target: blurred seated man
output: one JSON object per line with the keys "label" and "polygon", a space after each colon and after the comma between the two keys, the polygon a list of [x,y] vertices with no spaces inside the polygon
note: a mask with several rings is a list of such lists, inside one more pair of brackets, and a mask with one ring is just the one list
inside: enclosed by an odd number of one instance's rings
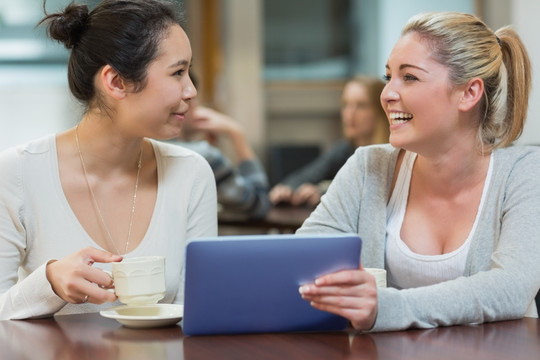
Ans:
{"label": "blurred seated man", "polygon": [[270,201],[274,204],[287,203],[295,206],[306,205],[313,206],[317,205],[329,184],[346,161],[354,152],[357,147],[373,144],[389,142],[389,127],[387,119],[380,102],[380,95],[385,84],[380,78],[372,76],[357,76],[348,81],[345,86],[342,95],[341,118],[344,139],[338,142],[330,149],[317,158],[286,177],[278,184],[273,187],[269,194]]}
{"label": "blurred seated man", "polygon": [[[248,142],[241,126],[231,118],[210,108],[198,106],[196,101],[192,101],[192,107],[187,114],[182,130],[182,136],[175,143],[193,150],[205,157],[212,169],[216,179],[218,203],[227,211],[244,215],[250,218],[261,218],[265,216],[270,206],[268,195],[269,186],[267,177],[265,172]],[[226,158],[219,148],[214,146],[218,137],[224,137],[231,142],[236,160],[236,165]]]}

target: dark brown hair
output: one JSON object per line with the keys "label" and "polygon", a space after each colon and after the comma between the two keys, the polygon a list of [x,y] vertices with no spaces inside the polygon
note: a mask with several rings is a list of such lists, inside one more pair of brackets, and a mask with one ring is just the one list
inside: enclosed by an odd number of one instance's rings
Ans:
{"label": "dark brown hair", "polygon": [[[165,37],[171,25],[177,24],[182,26],[181,14],[172,2],[157,0],[104,0],[90,13],[86,5],[71,3],[61,12],[46,15],[37,25],[46,24],[49,37],[64,44],[71,52],[68,65],[68,79],[70,90],[75,97],[88,106],[92,100],[100,101],[94,86],[94,75],[105,65],[109,65],[117,71],[123,79],[134,86],[136,91],[142,90],[146,82],[147,67],[157,56],[161,39]],[[45,11],[46,0],[43,5]]]}

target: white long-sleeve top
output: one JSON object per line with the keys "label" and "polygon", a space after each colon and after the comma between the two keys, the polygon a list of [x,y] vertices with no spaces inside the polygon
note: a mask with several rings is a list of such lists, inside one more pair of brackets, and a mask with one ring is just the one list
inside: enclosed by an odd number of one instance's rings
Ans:
{"label": "white long-sleeve top", "polygon": [[[55,136],[51,135],[21,146],[8,149],[0,153],[0,319],[20,319],[61,314],[98,311],[119,304],[68,304],[55,294],[46,278],[45,265],[50,259],[60,259],[85,247],[91,246],[101,249],[84,230],[72,210],[63,192],[59,174]],[[166,257],[166,294],[162,303],[183,303],[183,281],[184,251],[188,240],[199,237],[213,236],[217,235],[217,202],[214,176],[207,162],[195,152],[176,146],[151,140],[157,161],[158,187],[156,203],[150,224],[140,245],[126,256],[162,255]],[[101,269],[110,270],[110,264],[96,264]]]}

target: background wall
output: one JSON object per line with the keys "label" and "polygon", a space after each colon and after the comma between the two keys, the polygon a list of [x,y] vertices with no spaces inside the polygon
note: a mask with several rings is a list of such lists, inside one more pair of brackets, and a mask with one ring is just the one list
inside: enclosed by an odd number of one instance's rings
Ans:
{"label": "background wall", "polygon": [[404,25],[409,18],[417,13],[429,11],[456,11],[468,13],[475,13],[477,9],[475,7],[475,1],[469,0],[436,1],[432,0],[408,0],[404,1],[394,0],[379,0],[378,24],[381,44],[378,58],[378,62],[382,69],[395,43],[398,39]]}
{"label": "background wall", "polygon": [[0,150],[52,133],[66,129],[74,125],[80,116],[81,110],[69,92],[66,76],[66,68],[62,66],[50,66],[36,68],[25,66],[0,66]]}
{"label": "background wall", "polygon": [[536,15],[540,13],[540,2],[533,0],[514,0],[511,2],[510,15],[510,22],[520,34],[528,50],[532,62],[533,70],[533,78],[532,80],[533,88],[529,103],[528,119],[522,136],[518,141],[519,143],[540,145],[540,118],[538,115],[540,111],[540,43],[537,38],[540,33],[540,23]]}
{"label": "background wall", "polygon": [[[244,124],[256,149],[262,159],[266,159],[265,149],[269,144],[277,142],[317,142],[325,148],[340,136],[339,117],[339,104],[342,82],[334,81],[305,84],[265,84],[262,80],[262,68],[261,40],[263,28],[262,17],[262,0],[251,0],[248,7],[243,0],[228,0],[220,2],[223,25],[220,29],[220,41],[224,47],[224,65],[220,86],[220,105]],[[531,98],[528,122],[520,143],[540,144],[540,120],[537,115],[540,108],[540,93],[536,88],[540,82],[540,46],[535,38],[540,32],[540,23],[535,17],[540,11],[540,2],[533,0],[434,1],[430,0],[379,0],[376,7],[372,0],[356,0],[353,4],[360,9],[369,9],[358,15],[370,20],[363,23],[370,25],[358,34],[359,39],[366,38],[366,46],[378,55],[366,61],[365,70],[381,76],[386,58],[407,18],[414,13],[427,10],[459,9],[473,13],[479,4],[487,22],[493,29],[512,23],[521,35],[529,51],[533,64],[533,92]],[[0,65],[0,150],[43,135],[69,128],[80,118],[80,109],[76,101],[72,99],[67,88],[65,69],[55,66],[37,67],[8,65]],[[198,44],[193,43],[194,51]]]}

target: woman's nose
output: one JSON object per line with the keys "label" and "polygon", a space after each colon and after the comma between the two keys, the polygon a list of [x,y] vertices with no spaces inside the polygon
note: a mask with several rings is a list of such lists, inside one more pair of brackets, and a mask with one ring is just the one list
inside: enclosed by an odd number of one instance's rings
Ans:
{"label": "woman's nose", "polygon": [[398,101],[400,97],[398,92],[393,89],[388,85],[383,89],[383,90],[381,94],[381,102],[384,103],[392,101]]}
{"label": "woman's nose", "polygon": [[190,100],[196,97],[197,95],[197,91],[191,79],[189,78],[188,77],[188,82],[184,88],[183,91],[183,96],[184,100]]}

